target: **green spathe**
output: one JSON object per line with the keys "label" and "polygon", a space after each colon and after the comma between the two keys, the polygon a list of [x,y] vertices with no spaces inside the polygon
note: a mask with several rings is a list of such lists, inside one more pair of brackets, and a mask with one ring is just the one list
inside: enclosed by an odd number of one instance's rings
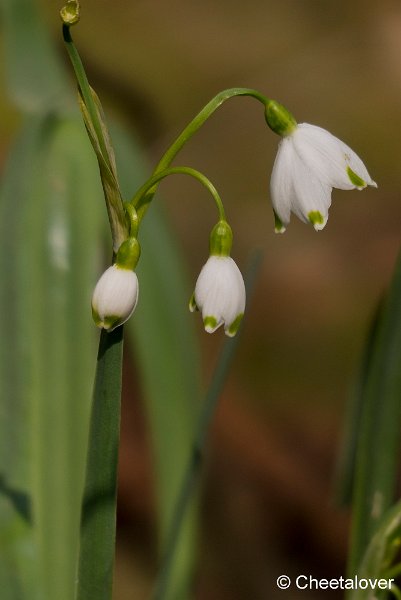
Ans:
{"label": "green spathe", "polygon": [[141,250],[140,245],[138,241],[135,237],[130,237],[122,243],[117,253],[115,263],[119,268],[129,270],[135,270],[137,264],[139,259]]}
{"label": "green spathe", "polygon": [[230,256],[232,246],[233,236],[231,228],[229,224],[224,220],[220,220],[214,227],[210,235],[210,256],[216,256],[225,257]]}
{"label": "green spathe", "polygon": [[265,116],[268,126],[276,133],[281,136],[286,136],[291,134],[297,126],[297,123],[293,116],[284,106],[273,100],[269,100],[266,105],[265,110]]}

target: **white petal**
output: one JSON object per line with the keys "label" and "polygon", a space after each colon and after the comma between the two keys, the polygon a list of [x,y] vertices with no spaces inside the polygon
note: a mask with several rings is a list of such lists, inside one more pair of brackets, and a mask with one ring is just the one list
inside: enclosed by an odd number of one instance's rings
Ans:
{"label": "white petal", "polygon": [[343,142],[339,140],[343,154],[344,154],[346,163],[356,175],[364,181],[366,185],[362,186],[352,186],[357,188],[362,189],[368,185],[375,187],[378,185],[373,181],[368,172],[365,165],[356,153],[348,146]]}
{"label": "white petal", "polygon": [[326,184],[341,189],[352,189],[366,186],[356,186],[351,180],[347,171],[349,166],[367,185],[375,185],[362,161],[352,149],[343,142],[324,129],[305,123],[298,126],[298,127],[291,136],[297,153],[300,157],[316,175]]}
{"label": "white petal", "polygon": [[293,168],[295,199],[291,207],[293,212],[302,220],[307,223],[311,221],[310,217],[310,213],[320,214],[322,222],[314,225],[316,230],[322,229],[325,225],[327,221],[329,208],[331,204],[331,187],[319,179],[306,165],[297,155],[294,155]]}
{"label": "white petal", "polygon": [[342,148],[339,140],[333,136],[327,131],[319,127],[305,123],[298,126],[292,137],[295,149],[298,155],[311,171],[327,185],[343,189],[353,189],[354,186],[348,176],[346,169],[347,166]]}
{"label": "white petal", "polygon": [[227,263],[227,290],[232,292],[226,294],[224,304],[222,308],[222,312],[227,330],[238,316],[243,314],[245,309],[246,297],[245,287],[242,275],[238,267],[233,259],[229,258],[230,263]]}
{"label": "white petal", "polygon": [[275,212],[285,227],[290,222],[290,215],[291,207],[295,198],[293,186],[293,173],[292,169],[294,158],[294,148],[290,137],[285,137],[280,141],[275,161],[273,167],[271,178],[270,188],[272,205]]}

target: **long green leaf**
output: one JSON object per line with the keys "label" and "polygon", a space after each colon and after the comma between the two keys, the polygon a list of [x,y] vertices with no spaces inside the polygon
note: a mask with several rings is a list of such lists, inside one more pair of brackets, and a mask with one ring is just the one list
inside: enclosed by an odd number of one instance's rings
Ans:
{"label": "long green leaf", "polygon": [[361,424],[364,412],[364,404],[367,380],[370,372],[373,350],[377,336],[379,319],[383,306],[380,304],[372,321],[364,347],[359,369],[351,389],[345,415],[343,437],[338,460],[336,488],[335,498],[338,505],[347,506],[351,505],[356,469],[357,453],[359,441]]}
{"label": "long green leaf", "polygon": [[399,461],[401,410],[401,260],[399,258],[390,289],[383,305],[372,345],[371,355],[368,361],[369,366],[363,386],[363,414],[360,422],[353,503],[353,515],[349,564],[348,571],[350,575],[355,574],[358,564],[382,517],[394,501]]}
{"label": "long green leaf", "polygon": [[[381,579],[392,580],[391,586],[395,588],[394,579],[399,575],[401,570],[399,564],[394,566],[394,562],[399,553],[401,542],[401,502],[399,502],[389,510],[388,510],[380,522],[375,533],[366,550],[358,570],[358,577],[373,581]],[[366,590],[361,586],[349,593],[350,600],[370,600],[372,597],[372,589],[366,588]],[[382,600],[390,595],[388,589],[381,589],[377,585],[373,596],[377,600]]]}
{"label": "long green leaf", "polygon": [[58,60],[38,7],[38,0],[0,0],[0,6],[2,18],[2,27],[4,35],[7,79],[7,87],[14,102],[24,112],[41,114],[71,106],[71,94],[63,70],[62,66]]}
{"label": "long green leaf", "polygon": [[[98,206],[101,193],[93,155],[82,124],[75,119],[43,119],[24,130],[16,153],[11,158],[2,193],[0,226],[2,243],[0,284],[1,288],[1,315],[6,333],[0,344],[4,376],[0,383],[5,401],[5,416],[2,423],[6,488],[22,492],[29,498],[34,524],[31,538],[36,546],[38,583],[42,599],[71,600],[74,596],[82,494],[91,390],[95,364],[95,330],[90,319],[90,295],[98,268],[99,240],[105,224]],[[10,547],[10,560],[14,561],[13,582],[25,580],[25,565]],[[12,451],[19,469],[7,465],[7,455]],[[34,597],[33,592],[27,592],[26,599]]]}
{"label": "long green leaf", "polygon": [[0,256],[0,319],[2,334],[0,345],[0,541],[2,557],[0,563],[0,587],[6,598],[14,599],[38,598],[37,566],[35,560],[36,553],[32,524],[32,496],[29,458],[31,454],[30,433],[30,412],[31,358],[29,354],[31,343],[26,330],[29,313],[24,314],[25,303],[22,294],[25,267],[22,254],[18,250],[19,240],[26,233],[21,231],[25,207],[31,196],[30,183],[34,178],[36,150],[41,142],[41,123],[39,119],[28,123],[14,148],[7,165],[0,193],[0,234],[2,241]]}
{"label": "long green leaf", "polygon": [[119,327],[110,333],[102,330],[100,340],[91,419],[91,432],[89,444],[82,518],[77,600],[110,600],[112,593],[113,571],[115,548],[117,471],[120,427],[120,411],[122,364],[123,327]]}

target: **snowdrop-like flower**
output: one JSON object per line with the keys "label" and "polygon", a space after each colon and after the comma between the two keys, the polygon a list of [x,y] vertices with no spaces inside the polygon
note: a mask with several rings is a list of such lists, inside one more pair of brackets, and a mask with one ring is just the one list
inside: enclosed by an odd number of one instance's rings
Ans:
{"label": "snowdrop-like flower", "polygon": [[244,283],[241,273],[234,260],[228,256],[210,256],[206,263],[203,267],[197,280],[195,290],[189,305],[191,312],[197,309],[201,311],[205,329],[208,333],[212,333],[224,323],[225,333],[231,337],[236,334],[243,316],[245,308],[246,296]]}
{"label": "snowdrop-like flower", "polygon": [[137,305],[138,297],[138,280],[135,272],[120,267],[114,264],[105,271],[99,280],[95,288],[92,299],[92,314],[96,325],[101,328],[111,331],[128,320]]}
{"label": "snowdrop-like flower", "polygon": [[331,202],[332,187],[347,190],[354,189],[363,190],[367,185],[378,187],[371,178],[363,162],[351,148],[327,131],[319,127],[305,123],[298,125],[288,111],[273,101],[266,107],[266,119],[271,128],[282,136],[271,177],[271,196],[275,219],[275,232],[284,232],[290,220],[290,213],[294,212],[302,221],[312,223],[316,230],[323,230],[328,218],[328,212]]}
{"label": "snowdrop-like flower", "polygon": [[92,298],[92,314],[94,321],[97,326],[110,332],[127,321],[135,309],[137,304],[139,290],[137,274],[133,271],[138,260],[140,251],[138,241],[134,238],[128,238],[121,246],[117,254],[116,262],[103,273],[95,287]]}
{"label": "snowdrop-like flower", "polygon": [[[224,221],[220,221],[213,230],[211,236],[211,255],[203,267],[197,280],[194,293],[190,300],[189,307],[191,311],[201,310],[205,329],[208,333],[212,333],[224,323],[225,334],[231,337],[236,334],[244,314],[246,299],[245,285],[240,271],[235,262],[228,254],[231,247],[232,234],[228,224]],[[225,234],[229,240],[227,244],[221,242]]]}

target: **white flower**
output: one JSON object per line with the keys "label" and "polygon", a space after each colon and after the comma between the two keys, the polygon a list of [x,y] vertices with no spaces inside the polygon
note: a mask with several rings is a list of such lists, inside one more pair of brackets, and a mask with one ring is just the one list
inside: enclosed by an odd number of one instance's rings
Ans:
{"label": "white flower", "polygon": [[234,260],[228,256],[219,256],[211,255],[203,267],[198,278],[193,296],[190,301],[189,307],[192,313],[196,309],[201,310],[205,329],[209,333],[213,332],[224,323],[225,333],[232,338],[236,333],[244,313],[246,298],[245,285],[241,274]]}
{"label": "white flower", "polygon": [[137,305],[139,289],[137,275],[132,270],[123,268],[115,264],[105,271],[97,283],[92,296],[92,312],[93,318],[97,326],[105,329],[111,331],[128,320]]}
{"label": "white flower", "polygon": [[272,173],[271,182],[271,199],[276,218],[276,232],[283,232],[290,221],[290,211],[294,212],[302,221],[312,223],[316,230],[322,230],[328,220],[328,212],[331,202],[331,192],[333,187],[346,190],[355,188],[361,190],[368,185],[378,187],[371,178],[364,164],[354,151],[339,139],[320,127],[305,123],[297,126],[281,140]]}

